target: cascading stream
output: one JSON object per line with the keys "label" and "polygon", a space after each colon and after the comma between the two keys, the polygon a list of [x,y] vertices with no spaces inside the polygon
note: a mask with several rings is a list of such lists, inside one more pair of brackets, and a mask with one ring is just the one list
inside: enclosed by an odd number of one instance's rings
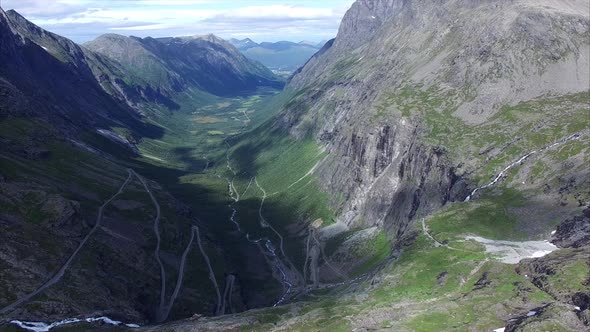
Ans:
{"label": "cascading stream", "polygon": [[[263,195],[259,209],[259,214],[261,227],[265,228],[269,228],[280,238],[280,248],[282,255],[286,258],[283,248],[283,238],[264,218],[262,212],[264,203],[267,197],[266,192],[260,186],[255,176],[251,178],[244,192],[240,195],[234,184],[235,177],[237,176],[237,172],[232,168],[229,156],[230,145],[226,142],[227,147],[226,158],[226,167],[233,176],[231,180],[227,177],[228,193],[229,197],[232,202],[230,206],[232,212],[230,220],[240,234],[244,234],[247,241],[251,243],[256,244],[263,255],[270,258],[271,263],[273,267],[278,273],[280,277],[280,281],[284,288],[284,292],[278,300],[273,306],[277,306],[285,302],[289,294],[292,292],[293,284],[288,275],[286,266],[277,254],[274,246],[269,239],[263,238],[254,240],[250,238],[250,234],[243,231],[237,219],[237,215],[238,211],[235,205],[240,202],[241,197],[243,197],[254,183],[262,191]],[[260,245],[263,241],[264,245]]]}
{"label": "cascading stream", "polygon": [[465,202],[469,202],[474,196],[478,192],[482,190],[493,186],[501,180],[509,170],[521,164],[533,155],[541,153],[547,150],[564,144],[570,141],[580,139],[582,135],[581,133],[576,133],[567,137],[556,142],[546,146],[538,150],[534,150],[523,156],[516,161],[512,163],[507,166],[489,183],[483,186],[476,188],[465,200]]}

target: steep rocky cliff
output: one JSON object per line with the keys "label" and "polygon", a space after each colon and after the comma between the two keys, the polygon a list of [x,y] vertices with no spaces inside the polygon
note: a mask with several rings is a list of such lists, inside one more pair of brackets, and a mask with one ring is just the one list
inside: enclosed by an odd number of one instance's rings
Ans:
{"label": "steep rocky cliff", "polygon": [[95,78],[87,53],[73,42],[40,29],[12,10],[8,12],[1,11],[3,25],[0,27],[3,39],[2,48],[2,65],[0,69],[2,79],[2,90],[7,89],[8,100],[2,100],[1,114],[21,115],[24,113],[42,118],[62,128],[64,132],[72,131],[82,128],[106,126],[113,123],[112,119],[116,118],[131,128],[141,129],[142,125],[136,117],[136,112],[125,104],[113,99]]}
{"label": "steep rocky cliff", "polygon": [[[514,330],[539,323],[579,328],[588,323],[587,212],[582,212],[590,201],[589,45],[590,19],[583,0],[480,0],[358,0],[344,18],[338,37],[329,43],[293,76],[286,91],[265,108],[260,105],[265,96],[240,99],[235,94],[277,84],[265,69],[244,59],[233,47],[215,37],[145,39],[107,35],[83,47],[36,27],[15,13],[0,12],[0,143],[0,223],[9,231],[1,233],[0,319],[58,320],[71,316],[105,315],[145,323],[166,320],[166,299],[179,295],[170,318],[193,316],[192,320],[144,329],[158,331],[251,329],[256,330],[489,330],[512,323]],[[548,256],[520,262],[497,260],[496,252],[530,247],[516,258]],[[194,208],[192,212],[155,182],[145,181],[128,166],[160,181]],[[290,303],[286,306],[215,318],[201,316]],[[65,263],[69,264],[55,285],[36,293]],[[553,239],[564,251],[543,242],[561,221]],[[195,230],[195,225],[202,227],[203,243]],[[273,118],[278,104],[284,109]]]}
{"label": "steep rocky cliff", "polygon": [[[315,172],[326,191],[333,193],[333,204],[339,212],[339,221],[349,225],[383,226],[394,234],[406,228],[408,221],[424,215],[450,201],[463,200],[481,177],[492,176],[482,170],[512,139],[488,141],[489,136],[466,138],[466,134],[495,122],[496,127],[506,108],[549,95],[570,95],[589,90],[589,45],[587,37],[590,23],[583,1],[437,1],[380,0],[376,1],[357,1],[344,17],[338,36],[331,47],[313,58],[291,81],[287,87],[296,93],[277,123],[296,137],[313,136],[330,153]],[[526,135],[528,124],[512,123],[512,129],[490,129],[497,134],[507,130]],[[536,122],[536,132],[549,128],[553,124]],[[583,107],[583,102],[572,105],[573,109]],[[488,144],[489,153],[479,147]]]}

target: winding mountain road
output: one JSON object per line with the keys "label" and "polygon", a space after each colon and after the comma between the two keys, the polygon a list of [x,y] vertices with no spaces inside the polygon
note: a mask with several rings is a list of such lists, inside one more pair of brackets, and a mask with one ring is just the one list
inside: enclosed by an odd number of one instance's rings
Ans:
{"label": "winding mountain road", "polygon": [[181,260],[175,288],[168,304],[164,309],[164,312],[161,314],[165,322],[169,315],[181,288],[183,283],[184,277],[184,271],[186,263],[187,258],[194,240],[195,234],[195,225],[191,229],[191,234],[190,239],[181,257]]}
{"label": "winding mountain road", "polygon": [[91,237],[100,227],[103,217],[104,209],[118,196],[122,193],[131,180],[135,172],[130,169],[126,169],[129,175],[120,187],[118,191],[111,197],[99,208],[95,224],[91,230],[80,243],[76,249],[53,277],[46,282],[34,291],[24,296],[13,303],[1,309],[0,310],[0,315],[11,311],[22,304],[30,300],[55,284],[59,282],[73,261]]}
{"label": "winding mountain road", "polygon": [[[271,228],[281,241],[280,248],[283,257],[288,258],[284,253],[283,244],[283,238],[271,225],[267,223],[263,216],[262,211],[264,203],[267,197],[266,191],[262,188],[255,177],[251,178],[244,192],[240,195],[234,184],[234,180],[238,173],[232,168],[229,153],[230,145],[226,142],[227,147],[226,160],[226,167],[233,176],[233,179],[226,178],[228,185],[228,193],[229,197],[232,202],[230,206],[232,213],[229,220],[234,224],[237,231],[241,234],[245,234],[246,240],[251,243],[257,245],[262,255],[269,258],[270,263],[280,275],[279,281],[281,282],[285,291],[279,299],[273,306],[277,306],[286,300],[287,295],[291,293],[293,286],[292,282],[288,276],[286,264],[279,258],[271,241],[263,238],[257,239],[251,239],[250,234],[243,231],[237,219],[237,211],[235,204],[239,203],[241,199],[254,183],[255,183],[263,195],[259,209],[259,214],[261,227],[266,228]],[[218,175],[219,179],[222,177]],[[289,262],[293,268],[292,263]]]}
{"label": "winding mountain road", "polygon": [[199,228],[195,226],[193,230],[197,233],[197,240],[198,246],[203,257],[205,261],[209,271],[209,278],[214,286],[216,293],[218,299],[216,309],[216,315],[220,315],[222,302],[221,295],[213,269],[211,265],[210,260],[203,247],[201,241]]}
{"label": "winding mountain road", "polygon": [[[161,283],[160,290],[160,300],[156,316],[157,322],[162,322],[167,319],[178,296],[183,283],[186,261],[192,245],[196,236],[199,248],[209,270],[209,278],[212,282],[217,295],[217,299],[216,316],[222,312],[221,307],[226,305],[222,300],[221,295],[210,260],[202,245],[199,229],[196,225],[191,227],[191,236],[188,244],[182,255],[176,285],[168,304],[165,303],[166,297],[166,271],[160,257],[161,245],[161,236],[159,226],[161,218],[161,208],[157,199],[151,190],[145,179],[131,169],[127,169],[128,176],[116,193],[112,196],[99,208],[95,224],[91,230],[84,238],[72,254],[53,277],[34,291],[24,296],[13,303],[1,309],[0,314],[7,313],[36,296],[40,294],[48,288],[59,282],[76,257],[91,237],[101,226],[105,208],[117,197],[122,194],[124,190],[134,177],[140,181],[152,201],[156,211],[153,223],[153,229],[157,240],[157,244],[154,253],[155,258],[159,266]],[[16,324],[29,329],[48,329],[67,324],[83,321],[79,319],[68,319],[63,321],[50,324],[13,321]],[[88,318],[84,320],[89,322],[101,320],[110,322],[111,320],[105,317],[98,318]],[[129,324],[128,327],[136,327],[136,324]],[[233,281],[230,285],[230,289],[233,290]],[[121,323],[113,321],[115,326]]]}
{"label": "winding mountain road", "polygon": [[223,315],[226,313],[226,306],[231,311],[231,307],[232,305],[231,300],[235,281],[235,277],[233,274],[229,274],[226,278],[226,282],[224,291],[222,304],[220,314]]}
{"label": "winding mountain road", "polygon": [[129,171],[140,180],[146,191],[149,195],[156,209],[156,214],[153,225],[154,231],[157,241],[156,247],[154,253],[155,258],[159,266],[160,270],[161,287],[160,294],[160,300],[156,319],[159,323],[166,319],[161,317],[163,317],[165,312],[165,308],[164,301],[165,303],[166,285],[166,272],[163,264],[160,257],[161,240],[161,236],[159,228],[159,224],[161,216],[161,210],[160,205],[147,184],[147,182],[133,170]]}
{"label": "winding mountain road", "polygon": [[144,179],[132,170],[131,171],[140,181],[149,195],[156,209],[156,216],[154,220],[154,230],[157,240],[157,245],[154,254],[160,268],[161,282],[161,289],[159,309],[157,315],[157,320],[161,322],[167,320],[176,299],[179,294],[183,281],[186,262],[187,257],[196,234],[198,246],[209,270],[209,278],[212,282],[218,298],[216,311],[216,315],[219,315],[221,303],[221,297],[218,285],[216,280],[215,275],[208,256],[203,248],[201,240],[199,228],[196,226],[192,226],[191,231],[191,237],[182,256],[175,288],[167,305],[165,304],[166,292],[166,271],[160,257],[161,240],[161,236],[159,228],[159,224],[161,216],[161,207]]}
{"label": "winding mountain road", "polygon": [[285,257],[287,257],[284,251],[284,239],[282,236],[271,224],[267,222],[263,215],[262,210],[263,212],[263,206],[267,198],[268,198],[267,193],[264,188],[262,188],[258,182],[256,177],[255,176],[254,181],[259,190],[263,193],[263,197],[261,199],[261,203],[259,209],[259,215],[261,226],[264,228],[269,228],[276,234],[280,241],[279,250],[280,248],[281,254]]}

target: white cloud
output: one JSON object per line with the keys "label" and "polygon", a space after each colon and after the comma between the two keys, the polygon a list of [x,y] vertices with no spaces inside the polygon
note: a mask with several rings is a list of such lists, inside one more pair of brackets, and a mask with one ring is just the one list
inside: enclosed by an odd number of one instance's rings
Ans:
{"label": "white cloud", "polygon": [[268,40],[289,39],[293,40],[304,39],[318,40],[333,37],[336,33],[341,19],[353,0],[325,0],[320,3],[309,0],[281,0],[288,4],[267,4],[271,1],[254,0],[250,1],[174,0],[122,0],[118,1],[106,0],[4,0],[2,5],[6,8],[15,7],[20,13],[42,27],[80,42],[91,39],[103,33],[113,31],[123,34],[137,34],[142,37],[150,35],[155,37],[204,34],[213,33],[225,38],[232,37],[256,37],[260,40]]}
{"label": "white cloud", "polygon": [[223,16],[234,18],[288,18],[311,19],[318,19],[331,17],[335,14],[333,9],[329,8],[313,8],[290,5],[269,5],[267,6],[255,6],[243,7],[223,13]]}

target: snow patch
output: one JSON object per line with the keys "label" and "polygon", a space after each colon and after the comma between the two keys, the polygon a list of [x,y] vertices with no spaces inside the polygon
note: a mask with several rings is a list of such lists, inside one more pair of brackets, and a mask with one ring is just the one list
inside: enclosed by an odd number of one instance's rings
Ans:
{"label": "snow patch", "polygon": [[543,250],[539,251],[535,251],[532,255],[531,258],[539,258],[543,257],[552,252],[552,250]]}
{"label": "snow patch", "polygon": [[535,311],[531,311],[527,313],[527,317],[531,317],[536,315],[538,313]]}
{"label": "snow patch", "polygon": [[473,240],[484,245],[487,252],[491,254],[501,262],[509,264],[518,264],[522,259],[531,258],[538,258],[543,257],[552,252],[558,250],[556,246],[546,241],[530,241],[520,242],[506,241],[492,240],[474,236],[467,236],[465,240]]}
{"label": "snow patch", "polygon": [[499,328],[492,331],[494,332],[505,332],[506,327],[505,329],[505,327],[501,328]]}
{"label": "snow patch", "polygon": [[557,231],[555,230],[556,231],[552,231],[551,234],[552,236],[556,234]]}
{"label": "snow patch", "polygon": [[10,321],[11,324],[14,324],[25,330],[37,332],[47,332],[54,328],[66,325],[74,324],[84,322],[91,323],[98,322],[102,322],[109,325],[118,326],[125,326],[131,328],[137,328],[141,326],[134,324],[123,324],[122,322],[113,320],[107,317],[92,317],[90,318],[81,319],[77,318],[71,318],[65,319],[61,321],[52,323],[34,322],[26,322],[15,320]]}

